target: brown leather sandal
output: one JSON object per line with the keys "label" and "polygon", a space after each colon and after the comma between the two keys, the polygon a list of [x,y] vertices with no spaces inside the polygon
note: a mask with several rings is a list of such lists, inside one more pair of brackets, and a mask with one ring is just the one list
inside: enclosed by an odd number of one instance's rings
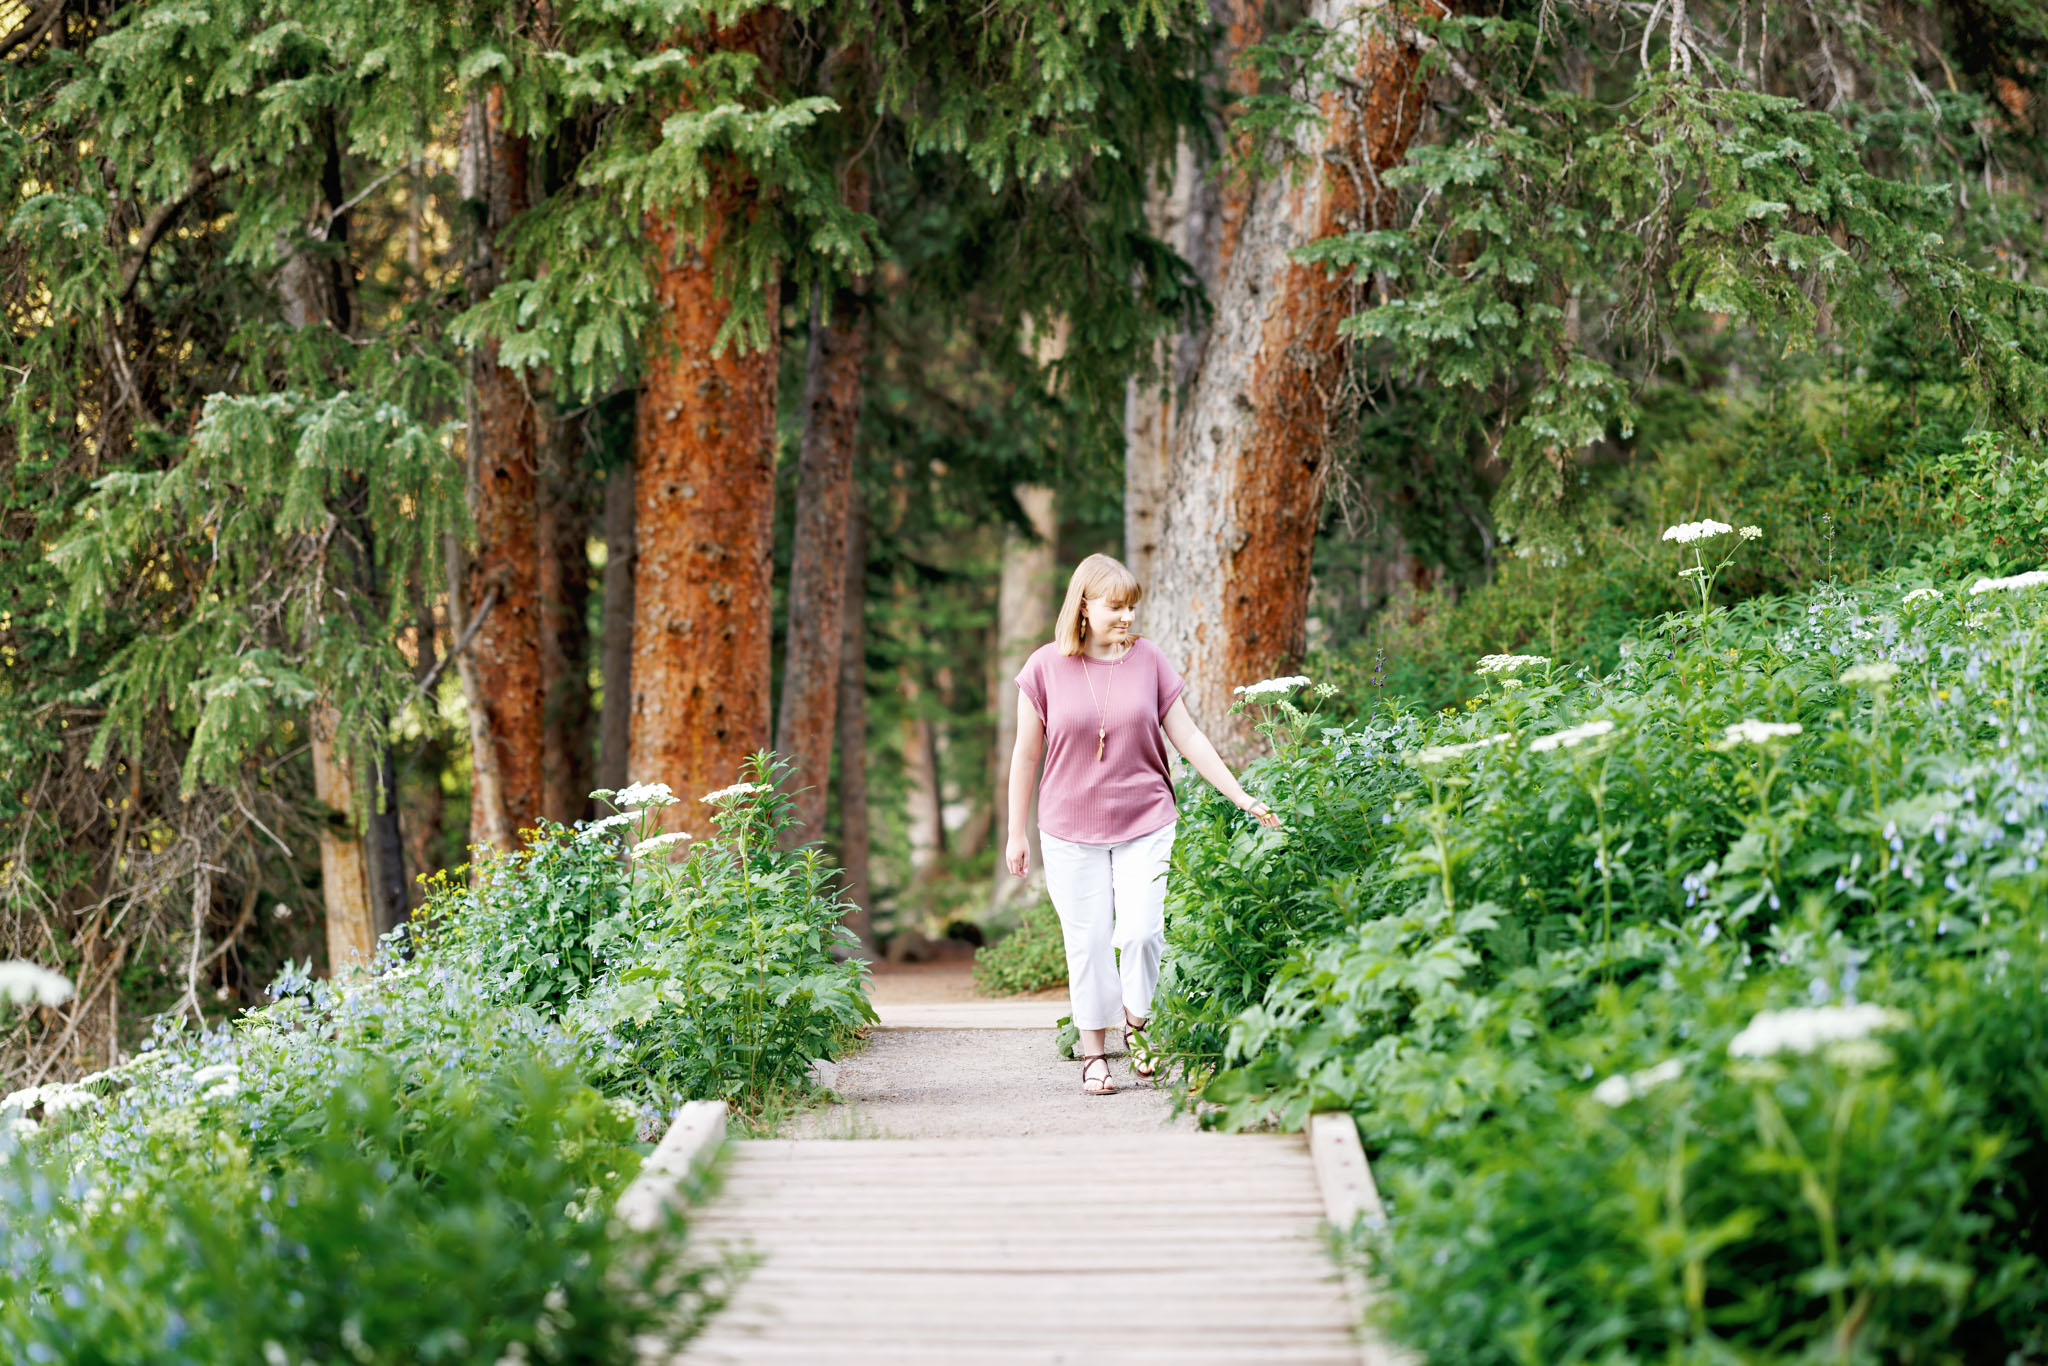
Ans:
{"label": "brown leather sandal", "polygon": [[[1097,1096],[1112,1094],[1115,1088],[1110,1067],[1104,1054],[1082,1055],[1082,1089],[1084,1094]],[[1090,1079],[1089,1066],[1099,1062],[1104,1069],[1098,1081]]]}
{"label": "brown leather sandal", "polygon": [[1138,1076],[1150,1078],[1156,1074],[1157,1059],[1150,1049],[1145,1033],[1149,1020],[1139,1021],[1131,1019],[1127,1012],[1124,1032],[1126,1049],[1133,1072]]}

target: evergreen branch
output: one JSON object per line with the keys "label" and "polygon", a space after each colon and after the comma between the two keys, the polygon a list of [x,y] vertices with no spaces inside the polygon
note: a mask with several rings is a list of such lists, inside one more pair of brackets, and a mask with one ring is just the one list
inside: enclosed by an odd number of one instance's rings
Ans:
{"label": "evergreen branch", "polygon": [[191,200],[209,188],[221,178],[221,172],[211,167],[205,167],[196,171],[181,194],[152,211],[141,227],[136,253],[124,271],[121,287],[116,297],[117,303],[125,304],[135,291],[153,248]]}

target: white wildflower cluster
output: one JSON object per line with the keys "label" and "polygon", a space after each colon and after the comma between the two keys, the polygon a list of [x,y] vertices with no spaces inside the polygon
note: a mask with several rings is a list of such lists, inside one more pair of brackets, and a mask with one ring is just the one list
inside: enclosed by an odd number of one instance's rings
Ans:
{"label": "white wildflower cluster", "polygon": [[24,960],[0,961],[0,1002],[18,1006],[33,1005],[52,1007],[60,1005],[73,997],[72,983],[61,974]]}
{"label": "white wildflower cluster", "polygon": [[1423,747],[1411,756],[1411,762],[1425,766],[1446,763],[1465,756],[1509,741],[1514,737],[1506,732],[1464,743]]}
{"label": "white wildflower cluster", "polygon": [[638,819],[637,812],[624,811],[586,824],[579,832],[577,837],[580,842],[589,842],[612,830],[635,823]]}
{"label": "white wildflower cluster", "polygon": [[192,1085],[200,1094],[202,1100],[229,1100],[241,1091],[241,1078],[239,1069],[234,1063],[219,1063],[202,1068],[195,1072],[191,1079]]}
{"label": "white wildflower cluster", "polygon": [[693,838],[689,832],[670,832],[645,839],[634,845],[631,851],[634,857],[639,858]]}
{"label": "white wildflower cluster", "polygon": [[1244,697],[1250,701],[1257,701],[1269,697],[1285,696],[1309,685],[1310,681],[1307,677],[1299,675],[1266,679],[1234,688],[1233,693]]}
{"label": "white wildflower cluster", "polygon": [[1549,664],[1548,657],[1532,655],[1506,654],[1490,654],[1480,658],[1476,666],[1475,672],[1482,675],[1497,674],[1512,674],[1523,668]]}
{"label": "white wildflower cluster", "polygon": [[1969,589],[1970,596],[1977,596],[1996,591],[2013,591],[2048,585],[2048,569],[2042,569],[2016,575],[1998,578],[1979,578]]}
{"label": "white wildflower cluster", "polygon": [[674,804],[678,800],[670,787],[666,784],[633,783],[617,792],[613,800],[614,805],[622,810],[633,810],[648,807],[658,807]]}
{"label": "white wildflower cluster", "polygon": [[1889,661],[1860,663],[1844,671],[1840,680],[1844,685],[1877,687],[1890,684],[1900,672],[1899,664]]}
{"label": "white wildflower cluster", "polygon": [[704,803],[716,805],[730,801],[734,801],[771,790],[767,784],[751,782],[741,782],[703,795],[699,800]]}
{"label": "white wildflower cluster", "polygon": [[1743,541],[1753,541],[1758,539],[1762,536],[1761,527],[1754,525],[1747,525],[1740,528],[1738,533]]}
{"label": "white wildflower cluster", "polygon": [[1658,1086],[1678,1078],[1683,1073],[1683,1063],[1677,1059],[1668,1059],[1649,1068],[1625,1075],[1619,1074],[1609,1076],[1595,1087],[1592,1094],[1597,1101],[1611,1108],[1620,1106],[1647,1093]]}
{"label": "white wildflower cluster", "polygon": [[1748,719],[1724,727],[1724,738],[1716,747],[1727,751],[1743,744],[1763,745],[1802,734],[1804,729],[1800,723],[1779,723]]}
{"label": "white wildflower cluster", "polygon": [[1728,524],[1708,519],[1669,526],[1662,534],[1661,540],[1687,544],[1727,534],[1735,529]]}
{"label": "white wildflower cluster", "polygon": [[1536,738],[1529,743],[1528,748],[1531,752],[1545,752],[1562,748],[1567,748],[1607,735],[1615,730],[1615,723],[1608,720],[1596,720]]}
{"label": "white wildflower cluster", "polygon": [[1931,587],[1922,587],[1905,594],[1902,600],[1905,605],[1931,599],[1940,599],[1943,595],[1941,590]]}
{"label": "white wildflower cluster", "polygon": [[1875,1032],[1898,1029],[1908,1022],[1902,1013],[1872,1004],[1849,1004],[1761,1012],[1729,1042],[1728,1051],[1732,1057],[1767,1058],[1783,1053],[1808,1054],[1823,1046],[1858,1041]]}

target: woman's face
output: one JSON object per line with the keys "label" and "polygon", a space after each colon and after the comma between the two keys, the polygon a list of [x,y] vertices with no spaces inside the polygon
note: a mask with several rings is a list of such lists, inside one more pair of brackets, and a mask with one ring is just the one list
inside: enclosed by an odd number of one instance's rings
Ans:
{"label": "woman's face", "polygon": [[1118,601],[1108,596],[1086,596],[1083,600],[1083,613],[1090,637],[1099,639],[1106,644],[1127,644],[1134,638],[1135,604]]}

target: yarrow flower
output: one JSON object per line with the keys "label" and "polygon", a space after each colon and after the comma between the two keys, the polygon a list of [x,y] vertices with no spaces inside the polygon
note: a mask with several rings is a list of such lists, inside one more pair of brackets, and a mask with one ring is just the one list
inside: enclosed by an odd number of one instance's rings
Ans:
{"label": "yarrow flower", "polygon": [[1531,752],[1542,752],[1575,746],[1583,742],[1606,735],[1615,730],[1615,723],[1609,720],[1596,720],[1536,738],[1529,743],[1528,748]]}
{"label": "yarrow flower", "polygon": [[1762,534],[1760,526],[1748,525],[1739,529],[1739,536],[1746,541],[1752,541],[1760,538]]}
{"label": "yarrow flower", "polygon": [[2048,568],[2000,578],[1980,578],[1971,587],[1969,592],[1972,597],[1995,591],[2019,590],[2048,584]]}
{"label": "yarrow flower", "polygon": [[1931,587],[1922,587],[1905,594],[1902,600],[1906,605],[1929,599],[1940,599],[1943,595],[1941,590]]}
{"label": "yarrow flower", "polygon": [[1683,1071],[1683,1062],[1677,1059],[1668,1059],[1649,1068],[1628,1074],[1615,1074],[1604,1079],[1592,1092],[1594,1099],[1611,1108],[1617,1107],[1643,1095],[1656,1087],[1679,1077]]}
{"label": "yarrow flower", "polygon": [[1800,723],[1777,723],[1746,719],[1724,727],[1724,737],[1717,747],[1724,750],[1731,749],[1744,743],[1762,745],[1781,739],[1789,738],[1804,733]]}
{"label": "yarrow flower", "polygon": [[1490,654],[1479,659],[1475,671],[1479,674],[1511,674],[1523,668],[1548,664],[1548,657],[1532,655]]}
{"label": "yarrow flower", "polygon": [[1879,661],[1855,665],[1843,672],[1840,679],[1842,684],[1854,686],[1881,686],[1890,683],[1900,672],[1899,664],[1889,661]]}
{"label": "yarrow flower", "polygon": [[690,832],[671,832],[648,838],[634,845],[631,851],[634,857],[638,858],[692,838]]}
{"label": "yarrow flower", "polygon": [[73,984],[63,975],[24,960],[0,961],[0,1001],[15,1005],[58,1006],[72,998]]}
{"label": "yarrow flower", "polygon": [[673,805],[677,800],[668,784],[633,783],[617,792],[613,800],[614,804],[623,810]]}
{"label": "yarrow flower", "polygon": [[1667,528],[1662,535],[1661,540],[1687,544],[1729,533],[1735,529],[1723,522],[1707,519],[1699,521],[1678,524]]}
{"label": "yarrow flower", "polygon": [[1248,700],[1259,700],[1268,696],[1286,695],[1309,685],[1310,681],[1306,676],[1291,676],[1267,679],[1234,688],[1232,693],[1243,696]]}
{"label": "yarrow flower", "polygon": [[770,791],[769,785],[751,782],[740,782],[704,795],[699,800],[704,803],[715,804],[741,799],[755,794]]}
{"label": "yarrow flower", "polygon": [[1510,741],[1513,737],[1510,732],[1495,735],[1464,743],[1423,747],[1411,756],[1411,761],[1419,765],[1431,765],[1443,763]]}
{"label": "yarrow flower", "polygon": [[1899,1028],[1909,1021],[1900,1012],[1872,1004],[1853,1004],[1759,1012],[1729,1043],[1728,1052],[1733,1057],[1764,1058],[1786,1053],[1808,1054],[1825,1045],[1861,1040],[1872,1033]]}

